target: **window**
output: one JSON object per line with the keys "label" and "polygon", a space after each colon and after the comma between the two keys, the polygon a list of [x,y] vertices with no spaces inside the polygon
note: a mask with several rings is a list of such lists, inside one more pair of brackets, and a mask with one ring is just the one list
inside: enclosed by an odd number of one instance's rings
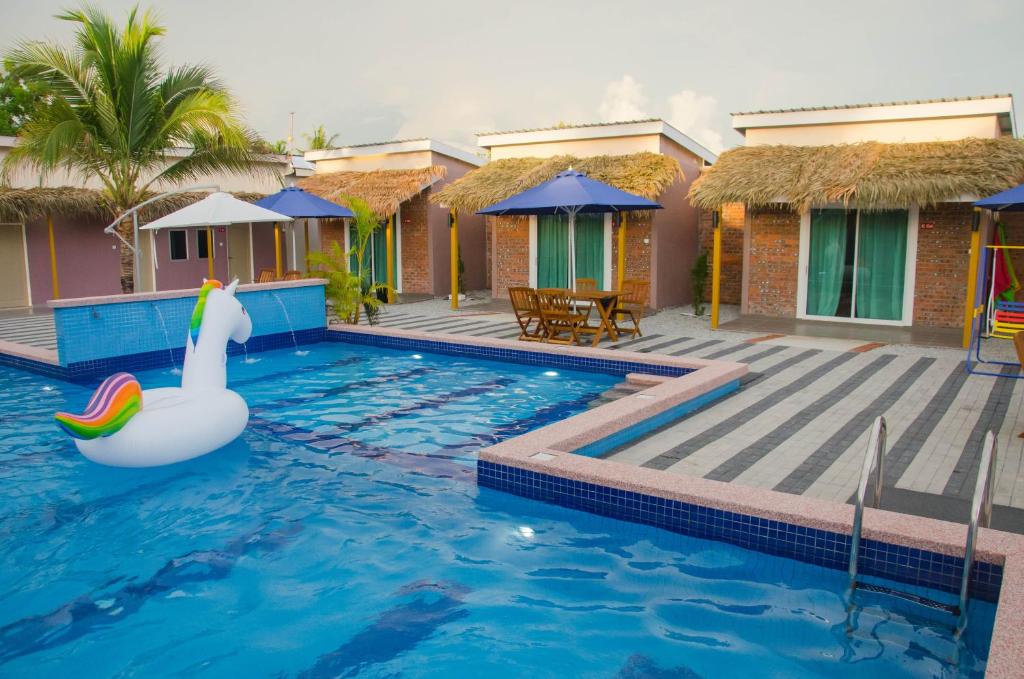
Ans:
{"label": "window", "polygon": [[209,229],[200,229],[196,231],[197,241],[197,259],[207,259],[209,256],[209,239],[212,235]]}
{"label": "window", "polygon": [[187,232],[183,230],[172,230],[168,232],[169,242],[170,259],[173,261],[178,260],[185,260],[188,258],[187,241]]}

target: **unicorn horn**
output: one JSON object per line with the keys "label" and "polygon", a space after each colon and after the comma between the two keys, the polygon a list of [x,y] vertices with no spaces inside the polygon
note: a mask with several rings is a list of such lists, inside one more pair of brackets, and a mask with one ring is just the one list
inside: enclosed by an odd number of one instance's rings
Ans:
{"label": "unicorn horn", "polygon": [[227,287],[226,285],[225,291],[233,296],[235,295],[236,289],[239,283],[239,278],[235,277]]}

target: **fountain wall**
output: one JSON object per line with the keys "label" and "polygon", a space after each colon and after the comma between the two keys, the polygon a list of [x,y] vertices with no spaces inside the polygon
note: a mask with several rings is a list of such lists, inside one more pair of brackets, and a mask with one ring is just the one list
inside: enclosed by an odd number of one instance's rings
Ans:
{"label": "fountain wall", "polygon": [[[119,370],[135,370],[181,364],[191,316],[199,293],[197,289],[56,300],[48,302],[54,311],[58,350],[58,362],[69,378],[87,380]],[[271,349],[321,341],[326,333],[325,279],[305,279],[301,280],[238,286],[236,295],[252,319],[253,333],[246,346],[250,353]],[[242,353],[243,346],[229,341],[228,353]]]}

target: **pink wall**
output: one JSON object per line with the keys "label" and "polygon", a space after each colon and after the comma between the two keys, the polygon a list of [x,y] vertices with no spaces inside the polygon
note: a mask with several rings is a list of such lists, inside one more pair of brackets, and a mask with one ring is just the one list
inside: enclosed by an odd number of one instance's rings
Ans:
{"label": "pink wall", "polygon": [[[253,277],[258,278],[260,270],[265,268],[275,269],[274,227],[272,223],[257,223],[252,225]],[[282,232],[280,240],[281,246],[282,274],[287,268],[287,240]]]}
{"label": "pink wall", "polygon": [[[486,275],[485,226],[482,216],[469,213],[459,213],[459,245],[465,269],[464,277],[466,290],[479,290],[486,288]],[[430,202],[428,210],[428,222],[432,254],[431,261],[435,295],[442,296],[450,293],[450,247],[448,219],[448,210]],[[434,185],[432,190],[439,190],[447,184],[460,178],[476,166],[433,152],[432,163],[448,168],[446,178]]]}
{"label": "pink wall", "polygon": [[[81,221],[59,217],[54,219],[54,232],[59,290],[62,298],[115,294],[120,293],[120,262],[116,239],[102,232],[107,223],[99,221]],[[26,223],[26,233],[32,304],[41,305],[53,297],[47,224],[45,220]]]}
{"label": "pink wall", "polygon": [[[158,290],[173,290],[199,287],[204,277],[209,277],[208,260],[198,258],[197,243],[197,232],[204,231],[197,229],[187,229],[188,260],[171,260],[169,256],[170,230],[160,230],[155,237],[158,266],[156,273],[156,286]],[[214,234],[214,277],[225,282],[228,275],[226,241],[227,235],[224,227],[216,227]]]}
{"label": "pink wall", "polygon": [[666,138],[661,137],[661,153],[674,158],[679,162],[685,177],[685,182],[677,181],[662,193],[657,200],[665,209],[654,211],[652,234],[652,244],[651,305],[656,308],[686,304],[692,301],[690,281],[690,271],[697,257],[699,248],[698,230],[699,222],[699,210],[691,205],[687,197],[690,186],[699,175],[699,159]]}

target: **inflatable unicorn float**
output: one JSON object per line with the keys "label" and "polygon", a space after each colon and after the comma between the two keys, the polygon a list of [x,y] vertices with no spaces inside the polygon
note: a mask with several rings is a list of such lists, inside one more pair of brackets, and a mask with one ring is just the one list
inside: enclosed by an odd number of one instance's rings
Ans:
{"label": "inflatable unicorn float", "polygon": [[124,467],[147,467],[171,464],[204,455],[229,443],[240,435],[247,424],[249,412],[246,402],[236,393],[227,389],[226,348],[228,338],[240,344],[248,340],[252,331],[251,320],[235,296],[236,279],[225,287],[217,280],[204,280],[192,317],[185,349],[181,386],[142,390],[137,380],[128,373],[113,374],[101,384],[81,415],[57,413],[55,417],[60,426],[74,438],[78,449],[86,458],[101,464]]}

